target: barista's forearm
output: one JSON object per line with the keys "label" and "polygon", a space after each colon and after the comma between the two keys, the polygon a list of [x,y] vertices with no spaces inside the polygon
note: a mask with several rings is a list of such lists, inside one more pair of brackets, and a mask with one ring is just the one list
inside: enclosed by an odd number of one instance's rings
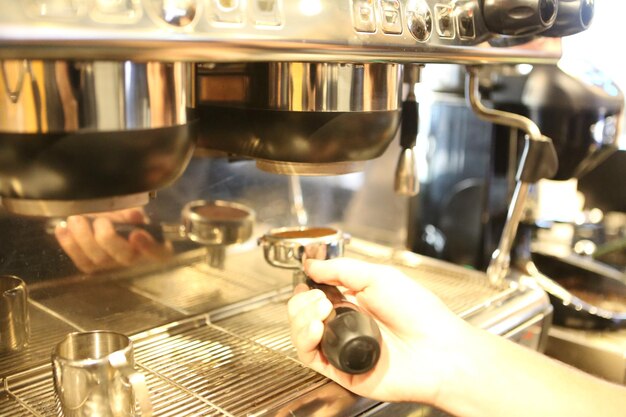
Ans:
{"label": "barista's forearm", "polygon": [[455,415],[466,417],[525,417],[529,416],[570,417],[583,417],[596,416],[615,417],[626,416],[626,388],[598,379],[543,355],[481,330],[468,331],[467,344],[459,352],[465,351],[452,366],[452,373],[437,400],[437,406]]}

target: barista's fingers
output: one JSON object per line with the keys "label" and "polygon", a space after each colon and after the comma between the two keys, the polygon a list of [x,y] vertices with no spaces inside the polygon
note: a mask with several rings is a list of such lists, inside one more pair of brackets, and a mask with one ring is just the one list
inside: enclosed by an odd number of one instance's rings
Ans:
{"label": "barista's fingers", "polygon": [[55,236],[61,247],[79,270],[85,273],[91,273],[96,270],[95,266],[83,252],[74,239],[70,231],[64,225],[57,225],[55,229]]}
{"label": "barista's fingers", "polygon": [[318,346],[322,337],[324,329],[324,325],[322,321],[317,320],[309,323],[309,325],[300,329],[292,329],[292,342],[297,350],[298,356],[303,363],[307,365],[312,364],[315,360],[315,359],[320,357]]}
{"label": "barista's fingers", "polygon": [[335,258],[333,259],[321,261],[312,259],[305,261],[304,265],[306,273],[316,282],[332,285],[340,285],[354,291],[361,291],[375,283],[376,278],[389,272],[389,269],[383,266],[348,258]]}
{"label": "barista's fingers", "polygon": [[291,325],[291,338],[300,358],[303,362],[309,364],[318,356],[317,348],[322,337],[324,325],[322,321],[327,318],[332,310],[332,304],[319,289],[297,293],[289,302],[288,307],[289,318]]}
{"label": "barista's fingers", "polygon": [[132,248],[129,242],[117,234],[110,220],[102,217],[96,219],[93,223],[94,232],[96,240],[107,253],[116,261],[121,265],[128,266],[134,262],[137,256],[136,250]]}
{"label": "barista's fingers", "polygon": [[166,259],[172,255],[173,249],[170,241],[162,243],[157,242],[147,231],[138,229],[131,232],[128,239],[130,245],[140,253],[144,257],[148,259],[159,260]]}
{"label": "barista's fingers", "polygon": [[308,290],[305,284],[299,284],[296,288],[297,293],[288,301],[288,317],[291,323],[304,309],[309,308],[313,304],[324,298],[326,298],[324,293],[318,289]]}
{"label": "barista's fingers", "polygon": [[290,321],[292,326],[297,329],[301,329],[309,327],[312,322],[325,320],[330,314],[333,308],[332,304],[325,296],[312,301],[300,309],[297,314],[291,316]]}
{"label": "barista's fingers", "polygon": [[98,269],[108,268],[112,267],[115,263],[111,257],[100,245],[96,240],[89,220],[83,216],[78,215],[68,217],[67,222],[67,227],[76,242],[83,252],[95,266]]}

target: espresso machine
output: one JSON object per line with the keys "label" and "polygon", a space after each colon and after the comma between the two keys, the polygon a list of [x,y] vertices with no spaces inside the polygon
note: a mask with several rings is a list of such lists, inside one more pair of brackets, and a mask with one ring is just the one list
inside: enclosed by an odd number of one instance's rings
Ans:
{"label": "espresso machine", "polygon": [[[478,86],[483,72],[500,65],[554,65],[560,57],[560,48],[543,48],[541,42],[585,30],[592,21],[592,0],[297,0],[31,0],[20,3],[2,0],[0,22],[0,61],[3,89],[0,98],[0,233],[7,237],[0,245],[0,274],[23,280],[30,324],[22,328],[28,342],[0,352],[0,414],[4,416],[57,416],[67,407],[52,382],[59,381],[57,365],[51,367],[50,352],[71,332],[114,331],[134,341],[134,369],[144,377],[153,415],[362,416],[409,415],[428,407],[385,404],[356,396],[299,363],[289,338],[285,304],[293,288],[292,273],[269,266],[254,239],[276,228],[297,226],[301,230],[342,230],[350,207],[359,214],[375,207],[355,208],[365,192],[376,189],[375,163],[391,154],[392,187],[405,204],[419,191],[417,144],[423,103],[418,93],[425,68],[452,63],[463,70],[468,83],[465,94],[476,114],[491,123],[520,129],[525,152],[517,168],[518,191],[512,196],[499,245],[488,272],[474,271],[353,233],[343,255],[395,266],[437,294],[454,312],[472,324],[537,350],[543,349],[553,310],[545,293],[534,285],[524,285],[524,272],[509,268],[508,261],[529,184],[556,173],[557,161],[552,140],[526,115],[487,107]],[[175,239],[190,230],[180,212],[196,201],[219,201],[234,218],[212,223],[206,231],[210,239]],[[216,249],[206,246],[245,216],[245,230],[219,251],[219,262],[206,261]]]}

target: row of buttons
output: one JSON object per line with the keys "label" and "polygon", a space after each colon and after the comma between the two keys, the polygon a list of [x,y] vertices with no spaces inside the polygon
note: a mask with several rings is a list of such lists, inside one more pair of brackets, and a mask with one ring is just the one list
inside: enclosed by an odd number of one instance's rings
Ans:
{"label": "row of buttons", "polygon": [[435,17],[437,24],[437,32],[440,37],[446,39],[454,39],[456,35],[456,28],[458,28],[458,34],[461,39],[471,39],[475,38],[474,14],[473,8],[468,7],[459,9],[456,9],[450,5],[437,4],[435,7]]}
{"label": "row of buttons", "polygon": [[401,34],[403,29],[401,9],[399,0],[352,0],[353,24],[356,31],[367,33],[374,33],[377,29],[377,15],[380,15],[381,28],[384,33],[391,34]]}
{"label": "row of buttons", "polygon": [[[365,33],[375,33],[377,29],[377,21],[379,21],[382,32],[386,34],[402,34],[403,30],[402,10],[399,0],[352,0],[353,24],[355,31]],[[473,9],[469,8],[455,9],[452,5],[442,4],[436,4],[435,9],[436,30],[441,39],[454,39],[456,32],[455,27],[458,26],[460,39],[473,39],[475,35]],[[426,2],[418,0],[407,5],[407,25],[410,33],[419,41],[424,42],[430,38],[433,27],[433,21],[432,14]],[[455,25],[455,20],[459,21]]]}
{"label": "row of buttons", "polygon": [[[132,24],[140,20],[143,14],[142,0],[28,0],[27,10],[30,16],[37,18],[43,18],[69,20],[80,18],[88,14],[95,22],[115,24]],[[230,25],[240,25],[246,22],[246,5],[244,0],[144,0],[148,7],[148,14],[158,22],[177,27],[185,27],[195,23],[201,14],[204,7],[209,9],[208,15],[212,23]],[[257,26],[279,26],[283,25],[282,0],[253,0],[251,18]]]}

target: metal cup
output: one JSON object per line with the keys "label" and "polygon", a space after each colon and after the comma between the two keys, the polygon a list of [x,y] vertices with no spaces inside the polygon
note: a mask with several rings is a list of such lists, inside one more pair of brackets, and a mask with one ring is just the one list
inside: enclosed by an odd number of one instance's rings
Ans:
{"label": "metal cup", "polygon": [[73,332],[69,334],[55,348],[52,354],[53,371],[55,390],[65,417],[86,417],[90,416],[107,417],[129,417],[137,415],[135,400],[139,402],[142,417],[151,417],[152,407],[144,375],[134,370],[133,343],[127,336],[109,331]]}
{"label": "metal cup", "polygon": [[18,277],[6,275],[0,275],[0,353],[12,352],[20,350],[25,347],[28,341],[30,331],[28,307],[28,293],[25,282]]}

